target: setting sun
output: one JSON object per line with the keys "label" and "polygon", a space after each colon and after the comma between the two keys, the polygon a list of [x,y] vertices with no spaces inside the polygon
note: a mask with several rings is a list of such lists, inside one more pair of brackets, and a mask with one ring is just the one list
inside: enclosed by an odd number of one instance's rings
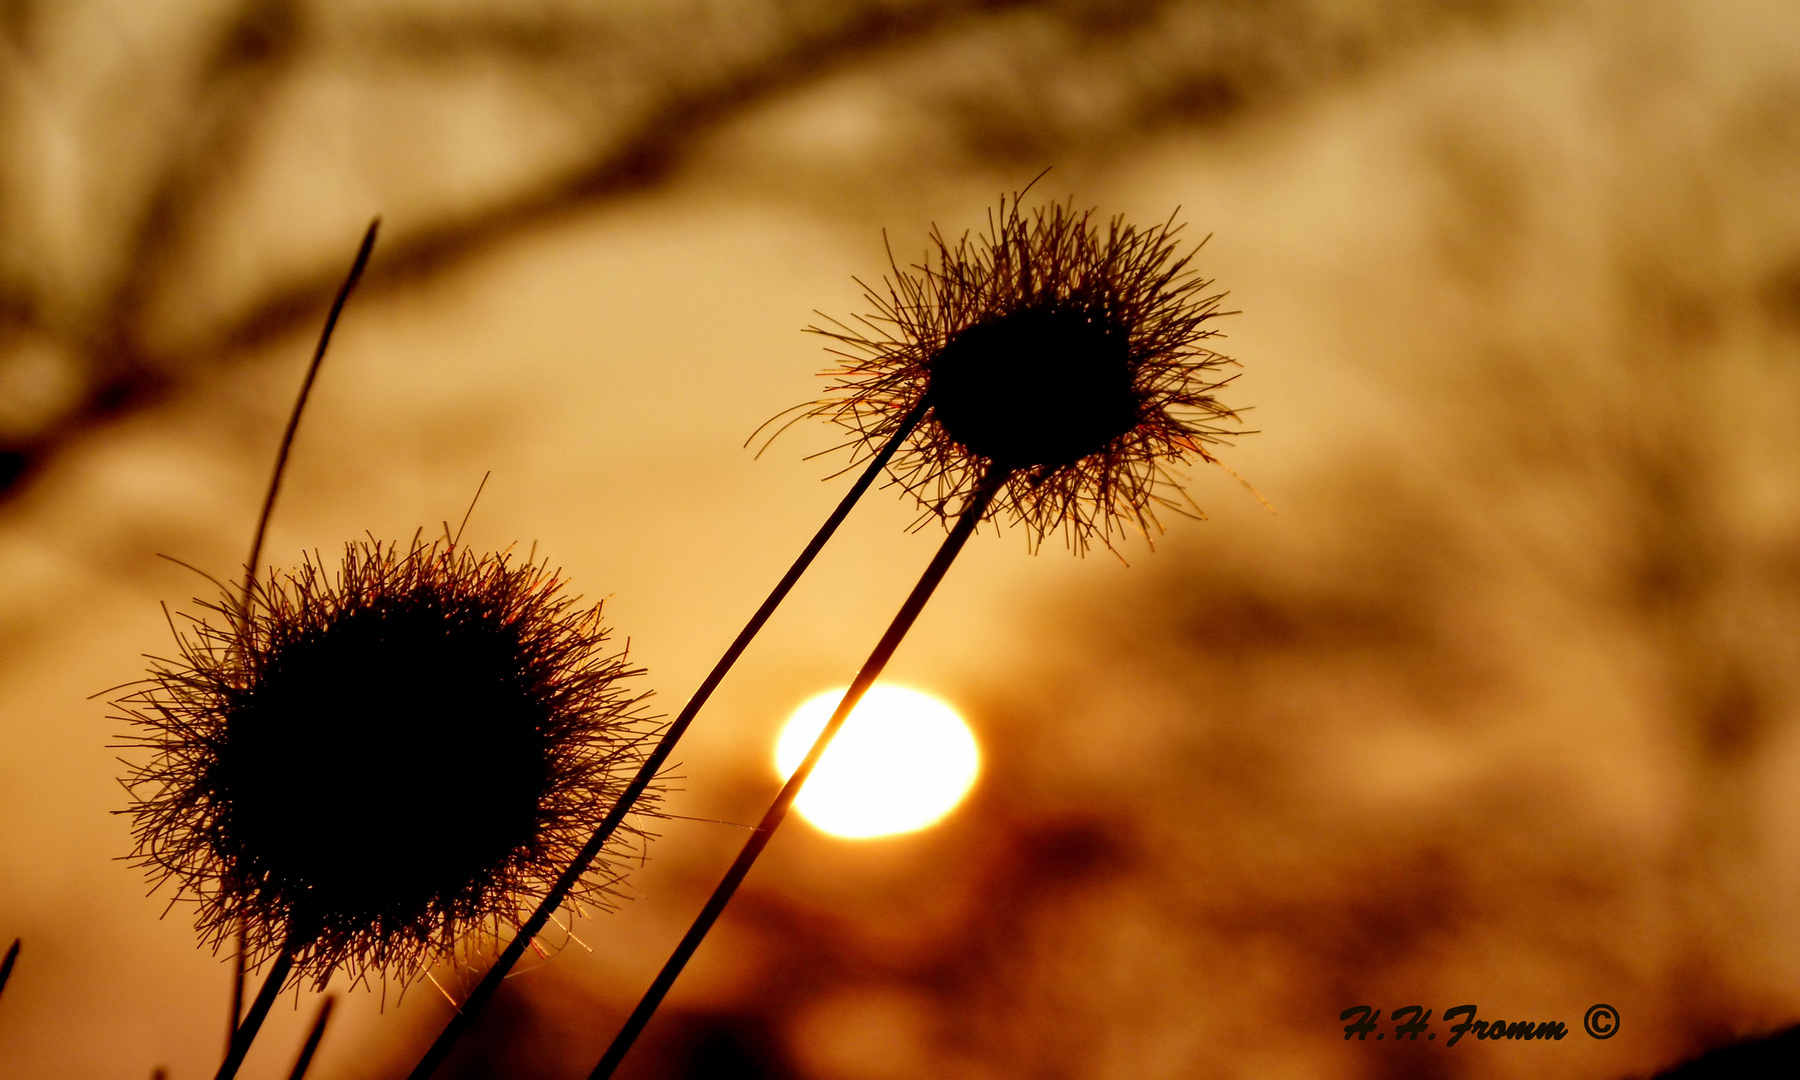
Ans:
{"label": "setting sun", "polygon": [[[951,707],[926,693],[879,682],[870,689],[830,746],[794,804],[804,818],[822,831],[844,838],[868,838],[915,831],[934,824],[951,811],[971,788],[979,767],[979,751],[967,724]],[[843,687],[810,698],[793,713],[780,734],[775,751],[776,769],[784,780],[798,766],[845,692]]]}

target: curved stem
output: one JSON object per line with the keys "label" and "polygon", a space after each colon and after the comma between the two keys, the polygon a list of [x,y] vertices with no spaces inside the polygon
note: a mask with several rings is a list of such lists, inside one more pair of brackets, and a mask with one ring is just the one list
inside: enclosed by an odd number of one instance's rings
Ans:
{"label": "curved stem", "polygon": [[591,1074],[589,1080],[608,1080],[617,1068],[788,813],[795,798],[837,732],[883,669],[985,514],[988,504],[1008,473],[992,467],[969,504],[863,666],[800,765],[788,779],[741,852]]}
{"label": "curved stem", "polygon": [[229,1052],[215,1075],[215,1080],[233,1080],[270,1009],[283,987],[294,963],[293,940],[291,936],[276,958],[248,1013],[236,1030]]}
{"label": "curved stem", "polygon": [[[349,271],[331,306],[280,443],[271,478],[258,519],[246,564],[241,607],[238,618],[247,633],[251,625],[257,582],[257,566],[296,432],[333,333],[349,296],[362,276],[373,250],[380,223],[378,216],[369,224]],[[237,930],[230,1018],[228,1026],[227,1057],[231,1052],[242,1011],[244,978],[243,957],[244,934],[241,924]]]}
{"label": "curved stem", "polygon": [[869,465],[734,640],[663,735],[594,834],[503,951],[409,1075],[408,1080],[428,1080],[498,988],[503,979],[609,841],[620,824],[657,775],[683,734],[730,669],[930,408],[924,400],[903,419],[898,429]]}
{"label": "curved stem", "polygon": [[258,521],[246,566],[244,601],[247,610],[252,601],[261,550],[299,423],[338,320],[350,294],[360,279],[372,253],[380,222],[378,216],[368,226],[352,265],[332,304],[280,443],[270,482]]}

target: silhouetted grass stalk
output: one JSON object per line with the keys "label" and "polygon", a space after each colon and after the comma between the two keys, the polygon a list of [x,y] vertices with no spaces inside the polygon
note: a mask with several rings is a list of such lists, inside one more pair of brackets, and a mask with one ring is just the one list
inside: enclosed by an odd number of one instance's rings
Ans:
{"label": "silhouetted grass stalk", "polygon": [[21,949],[22,939],[15,938],[2,961],[0,959],[0,992],[3,992],[10,978]]}
{"label": "silhouetted grass stalk", "polygon": [[656,776],[689,726],[728,672],[918,424],[930,407],[922,401],[902,421],[898,429],[873,459],[701,683],[607,815],[598,830],[514,936],[409,1075],[409,1080],[428,1080],[495,993],[500,984],[575,885]]}
{"label": "silhouetted grass stalk", "polygon": [[230,1011],[227,1028],[226,1054],[229,1054],[242,1013],[245,978],[244,960],[245,936],[240,924],[235,936],[235,945],[233,961],[233,975]]}
{"label": "silhouetted grass stalk", "polygon": [[[343,308],[366,268],[378,234],[380,220],[378,216],[370,222],[348,273],[333,301],[283,434],[246,563],[240,617],[247,627],[251,622],[257,590],[257,569],[269,524],[298,427]],[[238,1042],[243,1020],[244,963],[245,937],[241,925],[236,935],[233,981],[225,1063],[230,1064],[234,1053],[241,1059]],[[274,983],[277,993],[291,966],[292,958],[284,952],[285,967],[278,958],[276,966],[281,978]],[[261,1018],[251,1028],[249,1036],[253,1039]],[[221,1076],[227,1075],[221,1065]]]}
{"label": "silhouetted grass stalk", "polygon": [[1008,469],[991,465],[957,522],[863,666],[807,754],[785,784],[740,853],[591,1074],[589,1080],[607,1080],[617,1068],[784,819],[821,756],[870,686],[875,682],[988,509],[993,498],[1010,474]]}
{"label": "silhouetted grass stalk", "polygon": [[276,998],[280,993],[293,966],[295,949],[294,936],[290,935],[288,942],[282,947],[249,1010],[237,1028],[232,1043],[226,1056],[215,1076],[215,1080],[233,1080]]}
{"label": "silhouetted grass stalk", "polygon": [[334,299],[283,435],[246,564],[244,600],[247,615],[254,598],[257,570],[268,526],[298,427],[332,336],[348,298],[365,270],[377,238],[380,222],[378,217],[371,221],[360,244],[351,268]]}
{"label": "silhouetted grass stalk", "polygon": [[303,1080],[321,1041],[334,1006],[334,997],[327,995],[322,1001],[315,1020],[290,1073],[289,1080]]}

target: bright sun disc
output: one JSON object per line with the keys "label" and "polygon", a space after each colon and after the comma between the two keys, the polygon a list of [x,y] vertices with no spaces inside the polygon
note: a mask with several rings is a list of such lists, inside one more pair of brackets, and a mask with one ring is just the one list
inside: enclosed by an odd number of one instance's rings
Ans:
{"label": "bright sun disc", "polygon": [[[971,730],[951,707],[925,693],[879,682],[870,688],[833,741],[799,795],[794,807],[816,828],[842,838],[866,838],[916,831],[935,823],[955,808],[971,787],[979,769],[979,753]],[[845,687],[817,695],[800,706],[786,723],[776,744],[775,761],[778,774],[785,779],[796,769],[844,695]]]}

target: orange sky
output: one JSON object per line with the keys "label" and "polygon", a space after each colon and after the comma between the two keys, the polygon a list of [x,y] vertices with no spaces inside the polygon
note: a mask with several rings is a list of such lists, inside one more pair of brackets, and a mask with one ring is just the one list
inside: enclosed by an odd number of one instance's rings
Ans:
{"label": "orange sky", "polygon": [[[1372,1075],[1388,1066],[1339,1037],[1333,1004],[1462,1003],[1575,1018],[1588,1001],[1617,996],[1627,1034],[1548,1047],[1458,1047],[1466,1076],[1612,1076],[1665,1064],[1720,1032],[1762,1029],[1800,1017],[1799,859],[1792,600],[1771,551],[1792,550],[1800,498],[1788,425],[1800,347],[1777,285],[1800,251],[1799,143],[1778,115],[1800,25],[1781,5],[1670,3],[1596,4],[1436,40],[1345,84],[1224,128],[1166,130],[1052,172],[1043,191],[1149,222],[1180,206],[1204,273],[1230,291],[1223,349],[1244,365],[1227,398],[1259,432],[1223,455],[1277,510],[1273,516],[1223,470],[1196,469],[1189,489],[1213,519],[1170,519],[1167,538],[1081,559],[990,531],[970,546],[890,670],[964,707],[995,761],[979,795],[940,832],[855,848],[793,824],[772,851],[742,925],[725,924],[670,1003],[690,1012],[742,1009],[770,984],[790,908],[834,918],[847,955],[898,955],[977,923],[983,877],[1018,824],[1086,812],[1132,821],[1140,841],[1238,844],[1177,919],[1150,885],[1086,892],[995,968],[1053,981],[1100,933],[1127,986],[1170,988],[1133,1028],[1093,988],[1028,998],[1026,1015],[1095,1017],[1092,1075],[1163,1077],[1226,1064],[1255,1075]],[[934,224],[959,232],[1036,171],[975,168],[856,185],[881,159],[836,160],[880,114],[854,72],[783,97],[701,144],[670,184],[515,234],[442,275],[352,300],[306,416],[265,552],[279,563],[366,533],[392,539],[460,517],[483,474],[492,473],[466,534],[475,546],[532,545],[606,612],[671,714],[840,493],[820,429],[791,430],[757,460],[742,442],[766,418],[813,395],[828,359],[804,325],[864,309],[852,278],[884,271],[883,228],[904,258]],[[25,1077],[208,1075],[219,1048],[227,973],[121,857],[131,849],[101,690],[139,675],[142,654],[169,651],[164,615],[207,587],[161,553],[223,576],[236,572],[311,330],[236,359],[213,379],[71,442],[0,514],[0,932],[26,947],[0,1005],[0,1073]],[[744,821],[774,789],[765,762],[776,725],[803,698],[847,679],[941,536],[891,490],[867,499],[683,744],[676,814]],[[664,953],[740,833],[707,821],[671,820],[626,912],[592,921],[547,974],[546,1037],[599,1043]],[[265,152],[271,174],[222,224],[211,302],[281,258],[303,223],[309,252],[351,248],[367,215],[399,237],[437,204],[383,205],[368,175],[427,165],[365,158],[333,180],[281,165],[330,134],[329,75],[318,76]],[[970,1077],[1000,1075],[1010,1044],[945,1049],[940,1012],[979,993],[867,972],[793,996],[775,1032],[804,1076],[880,1080],[872,1058]],[[1492,922],[1435,922],[1409,960],[1368,973],[1299,930],[1260,928],[1268,953],[1232,952],[1234,902],[1375,936],[1362,888],[1386,873],[1419,882],[1388,899],[1399,936],[1449,864]],[[1743,757],[1709,751],[1671,716],[1713,669],[1664,671],[1692,626],[1769,689],[1766,725]],[[442,1010],[424,983],[382,1014],[378,993],[350,992],[312,1076],[372,1077]],[[1605,582],[1645,535],[1716,568],[1691,616],[1634,615]],[[1417,584],[1458,667],[1390,625],[1343,630],[1325,597]],[[1223,598],[1238,573],[1308,617],[1291,634],[1328,645],[1272,659]],[[1630,499],[1642,463],[1669,463],[1712,531],[1686,534]],[[282,1005],[245,1077],[280,1076],[311,1012]],[[482,182],[514,132],[490,117],[455,161]],[[1132,652],[1181,603],[1236,615]],[[1170,960],[1130,936],[1192,931]],[[1617,892],[1564,886],[1604,864]],[[1396,870],[1378,827],[1422,861]],[[1513,829],[1535,806],[1564,816]]]}

